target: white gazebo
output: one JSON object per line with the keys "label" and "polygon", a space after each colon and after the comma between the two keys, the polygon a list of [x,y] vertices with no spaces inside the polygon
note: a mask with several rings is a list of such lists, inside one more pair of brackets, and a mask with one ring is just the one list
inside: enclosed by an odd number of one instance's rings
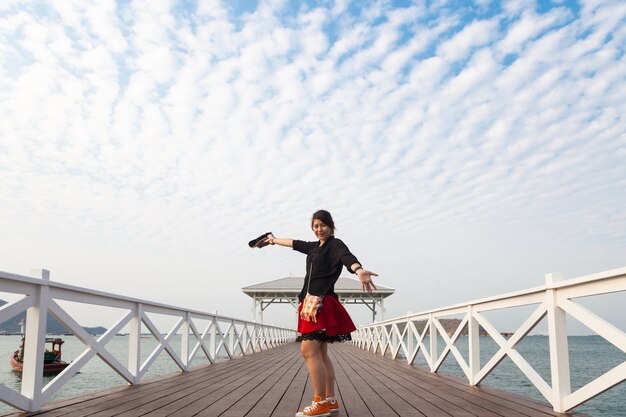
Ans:
{"label": "white gazebo", "polygon": [[[303,287],[304,277],[287,277],[242,288],[243,292],[253,299],[253,310],[254,320],[257,320],[257,309],[259,322],[263,323],[263,312],[270,305],[275,303],[280,304],[290,304],[297,310],[299,304],[298,295]],[[368,307],[372,312],[372,321],[376,321],[377,307],[381,315],[380,319],[384,320],[384,299],[395,293],[395,289],[383,286],[376,283],[377,290],[374,290],[372,294],[363,291],[361,284],[357,279],[345,277],[340,277],[335,285],[335,292],[338,296],[342,304],[362,304]]]}

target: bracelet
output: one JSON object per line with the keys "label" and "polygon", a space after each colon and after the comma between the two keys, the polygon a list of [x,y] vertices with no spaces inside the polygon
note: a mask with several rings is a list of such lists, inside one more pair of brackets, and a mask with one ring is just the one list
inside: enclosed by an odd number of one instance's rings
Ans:
{"label": "bracelet", "polygon": [[361,266],[359,266],[355,268],[353,272],[353,273],[357,274],[355,273],[359,270],[364,268]]}

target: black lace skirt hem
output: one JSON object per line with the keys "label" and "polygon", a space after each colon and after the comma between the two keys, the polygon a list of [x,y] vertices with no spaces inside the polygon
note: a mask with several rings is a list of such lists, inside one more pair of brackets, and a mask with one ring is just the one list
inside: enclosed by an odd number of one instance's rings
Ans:
{"label": "black lace skirt hem", "polygon": [[339,343],[348,341],[352,341],[351,334],[340,334],[336,335],[328,336],[325,331],[316,331],[314,332],[305,333],[297,337],[296,342],[300,342],[303,340],[316,340],[321,342],[330,343]]}

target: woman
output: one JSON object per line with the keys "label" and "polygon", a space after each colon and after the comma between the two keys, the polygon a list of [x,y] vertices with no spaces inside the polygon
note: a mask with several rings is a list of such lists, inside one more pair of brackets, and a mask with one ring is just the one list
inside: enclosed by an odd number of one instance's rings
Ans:
{"label": "woman", "polygon": [[318,240],[309,242],[284,238],[277,238],[270,234],[257,246],[276,245],[290,247],[307,255],[306,262],[306,276],[302,290],[299,295],[300,302],[298,325],[298,332],[302,334],[301,354],[305,361],[314,391],[314,399],[310,406],[297,413],[295,417],[314,416],[330,416],[331,411],[338,411],[339,405],[334,396],[334,367],[328,355],[327,343],[351,340],[350,334],[356,328],[347,312],[340,302],[334,290],[334,286],[344,266],[352,273],[356,274],[362,285],[364,291],[371,293],[376,288],[371,278],[378,275],[365,269],[342,241],[334,237],[335,226],[331,214],[325,210],[320,210],[312,215],[311,227]]}

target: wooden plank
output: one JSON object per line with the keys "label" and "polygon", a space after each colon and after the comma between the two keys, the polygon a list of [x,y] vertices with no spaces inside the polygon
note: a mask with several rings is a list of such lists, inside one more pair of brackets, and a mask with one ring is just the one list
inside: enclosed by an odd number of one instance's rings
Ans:
{"label": "wooden plank", "polygon": [[[451,389],[455,391],[459,397],[463,398],[470,402],[487,407],[501,414],[508,415],[520,414],[524,416],[540,417],[555,416],[559,414],[553,412],[551,408],[543,406],[544,410],[538,410],[534,407],[530,406],[532,403],[528,401],[523,403],[510,402],[511,394],[501,391],[494,391],[494,393],[489,393],[482,387],[474,387],[467,384],[459,379],[442,374],[437,374],[438,382],[433,386],[439,387],[442,382],[448,382]],[[431,374],[425,378],[432,378]]]}
{"label": "wooden plank", "polygon": [[[250,391],[239,398],[233,398],[234,404],[219,416],[223,417],[240,417],[248,414],[263,399],[267,396],[271,398],[270,392],[279,392],[280,388],[276,386],[284,379],[294,379],[289,377],[290,373],[295,376],[294,368],[297,372],[301,365],[301,358],[297,355],[261,383],[251,387]],[[255,417],[270,416],[277,401],[277,399],[271,406],[265,409],[261,408],[255,413]]]}
{"label": "wooden plank", "polygon": [[16,417],[23,417],[33,415],[42,415],[46,417],[54,417],[59,416],[74,417],[94,414],[100,411],[107,412],[117,406],[121,410],[141,405],[141,401],[146,399],[153,394],[160,395],[173,389],[195,384],[199,380],[205,380],[209,378],[218,378],[224,375],[232,374],[233,371],[245,371],[246,367],[252,366],[263,356],[280,356],[282,352],[271,350],[258,352],[259,353],[196,368],[187,373],[176,373],[151,379],[137,386],[126,386],[61,401],[57,403],[51,403],[38,413],[21,413],[10,415]]}
{"label": "wooden plank", "polygon": [[48,412],[45,417],[61,416],[68,417],[75,417],[84,415],[84,409],[89,409],[92,414],[96,415],[99,411],[103,413],[110,413],[113,409],[123,410],[130,407],[141,405],[142,401],[147,402],[154,398],[159,398],[163,392],[171,392],[182,389],[186,386],[193,386],[194,382],[208,377],[215,378],[244,366],[245,362],[234,367],[226,365],[218,368],[217,365],[211,365],[203,372],[197,372],[198,370],[193,370],[188,374],[178,373],[174,375],[169,375],[169,378],[157,384],[144,384],[126,387],[125,390],[114,395],[105,396],[74,404],[70,406]]}
{"label": "wooden plank", "polygon": [[[549,404],[528,397],[524,397],[517,394],[503,391],[483,385],[476,387],[470,386],[449,375],[441,374],[440,377],[444,379],[449,379],[457,384],[460,383],[464,385],[471,390],[474,395],[481,396],[490,395],[494,398],[501,404],[515,410],[523,410],[532,409],[544,415],[560,417],[564,414],[555,412]],[[583,414],[574,412],[575,413],[566,413],[569,416],[589,417]]]}
{"label": "wooden plank", "polygon": [[[370,371],[366,369],[359,363],[355,361],[348,355],[344,355],[343,360],[346,365],[351,367],[355,374],[359,376],[367,385],[373,389],[380,398],[375,398],[371,401],[378,402],[385,402],[398,416],[415,417],[424,417],[424,414],[410,404],[396,392],[391,389],[386,385]],[[379,414],[373,411],[375,415]]]}
{"label": "wooden plank", "polygon": [[408,374],[409,378],[404,378],[404,381],[423,390],[422,392],[430,392],[432,401],[437,397],[449,404],[453,404],[472,415],[483,416],[498,416],[503,415],[507,417],[522,417],[530,415],[500,405],[491,401],[493,397],[481,397],[474,395],[468,395],[467,388],[479,391],[479,388],[471,387],[465,384],[459,385],[458,380],[452,385],[448,384],[439,374],[435,375],[428,373],[422,371],[420,377],[418,377],[419,371],[414,368],[408,369],[400,369],[397,362],[378,356],[376,362],[368,355],[362,355],[355,353],[362,361],[366,361],[372,366],[377,367],[385,372],[389,375],[393,375],[399,379]]}
{"label": "wooden plank", "polygon": [[[176,396],[183,396],[188,393],[196,390],[200,383],[209,380],[218,382],[231,377],[238,372],[244,372],[256,366],[259,358],[251,358],[244,360],[248,356],[233,360],[236,362],[225,361],[223,367],[212,372],[210,368],[207,368],[207,372],[198,372],[197,375],[185,374],[179,374],[171,379],[168,383],[157,386],[155,390],[148,390],[147,387],[139,386],[135,387],[134,395],[127,396],[100,404],[98,408],[99,412],[89,415],[95,417],[107,417],[114,414],[135,416],[144,411],[154,409],[156,404],[165,402]],[[69,417],[79,417],[80,413],[75,416],[66,416]],[[271,354],[276,354],[276,352],[271,352]]]}
{"label": "wooden plank", "polygon": [[[273,417],[293,417],[298,410],[299,406],[300,405],[308,378],[308,372],[306,366],[301,366],[298,372],[285,392],[271,415]],[[299,351],[300,344],[296,344]]]}
{"label": "wooden plank", "polygon": [[[391,390],[401,396],[415,408],[428,417],[447,417],[461,415],[468,415],[463,409],[453,410],[449,413],[449,405],[445,400],[435,397],[435,405],[427,399],[429,396],[420,395],[420,390],[413,387],[406,387],[386,374],[385,370],[370,368],[363,366],[366,371],[370,371],[374,377],[378,379],[383,383]],[[343,349],[340,353],[341,360],[345,360],[345,355],[350,353]],[[454,406],[450,408],[457,409]]]}
{"label": "wooden plank", "polygon": [[[340,361],[338,364],[347,377],[351,382],[355,390],[370,412],[374,416],[396,416],[397,414],[379,395],[377,391],[378,387],[377,385],[373,387],[358,374],[349,364],[344,361]],[[351,413],[349,409],[347,409],[347,414]]]}
{"label": "wooden plank", "polygon": [[298,373],[305,367],[303,362],[300,358],[279,380],[255,405],[247,415],[258,417],[271,416],[275,409],[293,381]]}
{"label": "wooden plank", "polygon": [[166,392],[158,399],[118,415],[122,417],[134,417],[145,414],[153,416],[166,415],[173,413],[179,413],[183,415],[194,415],[248,381],[252,376],[264,371],[269,366],[277,366],[289,358],[279,354],[266,358],[255,358],[256,360],[250,362],[250,366],[236,372],[230,372],[219,378],[206,379],[192,386],[186,386],[184,389],[171,394]]}
{"label": "wooden plank", "polygon": [[[431,386],[426,384],[414,381],[406,381],[399,378],[392,372],[389,366],[390,364],[385,362],[391,360],[378,356],[374,358],[368,355],[362,359],[359,352],[346,352],[354,360],[359,359],[357,366],[361,366],[378,377],[385,383],[389,385],[395,392],[402,392],[406,399],[426,415],[435,415],[461,417],[472,417],[476,416],[493,417],[499,417],[499,415],[481,408],[472,407],[472,404],[468,404],[456,397],[457,392],[449,390],[446,386],[441,385],[435,389]],[[386,366],[380,366],[381,361]]]}
{"label": "wooden plank", "polygon": [[[563,415],[553,411],[549,406],[530,399],[506,392],[493,389],[486,389],[482,387],[473,387],[458,378],[441,374],[436,374],[390,359],[377,356],[380,365],[385,371],[401,375],[416,384],[435,393],[439,391],[446,391],[455,393],[455,397],[461,398],[475,406],[486,407],[500,415],[509,416],[520,415],[536,417],[559,416]],[[351,346],[347,348],[354,351],[352,356],[357,356],[368,362],[372,361],[371,354]],[[587,417],[585,415],[578,413],[572,413],[571,416]],[[428,384],[423,385],[424,381]]]}
{"label": "wooden plank", "polygon": [[335,377],[336,385],[336,391],[340,398],[340,410],[346,414],[346,415],[360,417],[373,417],[362,398],[358,393],[352,382],[348,377],[340,364],[341,358],[336,355],[336,348],[329,349],[329,354],[334,362]]}
{"label": "wooden plank", "polygon": [[232,408],[235,416],[242,416],[246,414],[259,399],[259,395],[263,395],[270,388],[274,385],[277,380],[284,372],[281,371],[294,365],[296,360],[300,360],[298,355],[293,354],[290,356],[285,355],[284,360],[277,362],[275,366],[268,367],[259,373],[251,374],[252,378],[250,379],[215,402],[195,415],[199,417],[206,417],[221,416],[228,410]]}

